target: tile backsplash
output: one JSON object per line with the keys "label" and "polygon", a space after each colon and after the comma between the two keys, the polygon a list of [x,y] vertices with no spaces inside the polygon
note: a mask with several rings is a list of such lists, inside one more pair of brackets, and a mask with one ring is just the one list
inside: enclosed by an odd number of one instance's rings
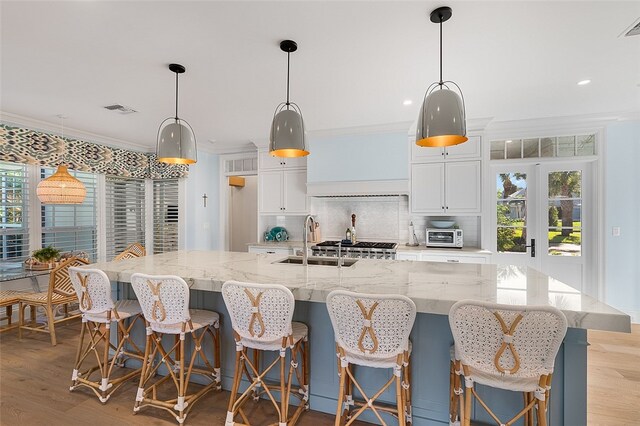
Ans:
{"label": "tile backsplash", "polygon": [[[351,214],[356,213],[356,226],[358,239],[395,242],[407,242],[409,237],[409,223],[413,222],[416,235],[420,244],[425,244],[425,230],[429,222],[437,217],[410,215],[407,196],[397,196],[377,197],[366,197],[311,198],[311,211],[321,226],[323,240],[344,238],[347,227],[351,225]],[[458,227],[464,230],[465,246],[480,247],[480,218],[476,216],[455,216],[446,218],[455,220]],[[301,218],[299,228],[302,228]]]}

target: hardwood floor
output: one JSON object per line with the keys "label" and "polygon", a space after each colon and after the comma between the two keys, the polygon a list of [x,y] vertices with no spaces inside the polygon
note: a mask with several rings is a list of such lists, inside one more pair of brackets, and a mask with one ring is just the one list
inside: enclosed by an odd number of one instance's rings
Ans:
{"label": "hardwood floor", "polygon": [[[165,412],[147,409],[134,416],[132,412],[132,398],[138,383],[128,382],[104,406],[86,390],[69,391],[71,361],[74,357],[78,335],[76,322],[59,328],[59,344],[55,347],[50,346],[48,335],[31,333],[22,342],[18,341],[17,333],[9,332],[0,334],[0,425],[70,425],[81,424],[95,426],[120,424],[137,425],[177,425]],[[589,331],[588,404],[588,415],[589,425],[599,426],[620,425],[638,425],[640,421],[640,325],[634,325],[632,334]],[[224,425],[229,392],[215,392],[202,399],[186,420],[188,425]],[[315,412],[304,413],[299,426],[328,426],[333,424],[333,416]],[[268,424],[273,415],[266,403],[255,404],[251,414],[256,426]]]}

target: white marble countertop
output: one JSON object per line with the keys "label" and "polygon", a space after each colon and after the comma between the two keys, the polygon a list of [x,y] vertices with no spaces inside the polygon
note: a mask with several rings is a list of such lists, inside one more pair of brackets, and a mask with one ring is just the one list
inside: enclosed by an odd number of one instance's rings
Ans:
{"label": "white marble countertop", "polygon": [[188,282],[192,289],[219,292],[223,283],[228,280],[234,280],[261,283],[280,283],[290,288],[297,300],[323,303],[330,291],[338,288],[368,293],[403,294],[411,298],[416,304],[418,312],[447,315],[452,305],[459,300],[471,299],[516,305],[554,305],[565,313],[570,327],[626,332],[630,332],[630,317],[623,313],[533,269],[508,265],[464,264],[360,259],[352,267],[308,266],[273,263],[287,256],[217,251],[180,251],[120,261],[96,263],[90,266],[101,269],[114,281],[129,282],[131,274],[138,272],[150,274],[171,274],[180,276]]}

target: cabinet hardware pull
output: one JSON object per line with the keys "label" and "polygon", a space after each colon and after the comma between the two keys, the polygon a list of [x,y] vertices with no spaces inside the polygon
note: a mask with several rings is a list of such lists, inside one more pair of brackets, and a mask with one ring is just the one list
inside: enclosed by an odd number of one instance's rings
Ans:
{"label": "cabinet hardware pull", "polygon": [[459,263],[459,260],[451,259],[447,259],[447,262],[452,263]]}
{"label": "cabinet hardware pull", "polygon": [[275,251],[268,251],[265,253],[270,254],[275,254]]}

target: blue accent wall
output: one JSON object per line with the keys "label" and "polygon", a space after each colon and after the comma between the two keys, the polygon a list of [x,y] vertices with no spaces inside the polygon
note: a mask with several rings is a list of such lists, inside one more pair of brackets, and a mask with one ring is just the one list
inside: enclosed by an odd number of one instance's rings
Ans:
{"label": "blue accent wall", "polygon": [[[640,121],[631,121],[609,125],[606,130],[605,151],[605,249],[605,302],[631,315],[636,322],[640,321],[640,188],[638,177],[638,167],[640,167]],[[612,227],[621,227],[621,235],[617,237],[612,236]]]}
{"label": "blue accent wall", "polygon": [[309,146],[312,154],[308,156],[308,175],[307,179],[309,183],[340,181],[357,181],[398,180],[409,179],[408,160],[409,153],[407,131],[400,132],[311,138]]}

